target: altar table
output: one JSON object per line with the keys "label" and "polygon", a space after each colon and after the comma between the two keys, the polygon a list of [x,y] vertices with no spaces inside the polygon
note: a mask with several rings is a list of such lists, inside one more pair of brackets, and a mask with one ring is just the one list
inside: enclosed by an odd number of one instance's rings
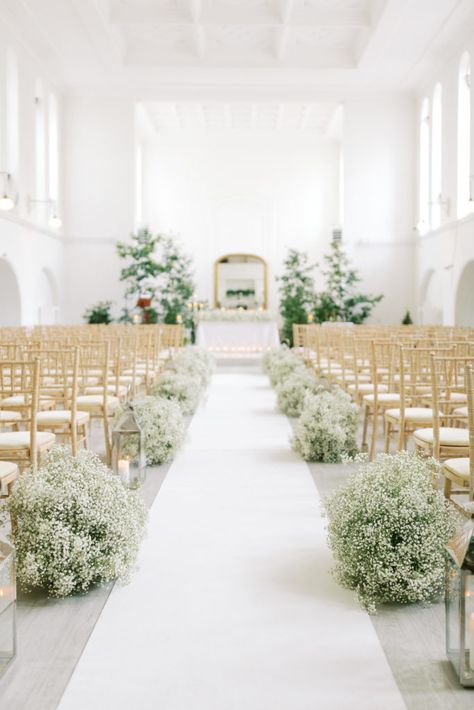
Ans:
{"label": "altar table", "polygon": [[215,352],[261,352],[280,345],[278,330],[276,321],[238,321],[201,321],[198,326],[196,340],[197,345]]}

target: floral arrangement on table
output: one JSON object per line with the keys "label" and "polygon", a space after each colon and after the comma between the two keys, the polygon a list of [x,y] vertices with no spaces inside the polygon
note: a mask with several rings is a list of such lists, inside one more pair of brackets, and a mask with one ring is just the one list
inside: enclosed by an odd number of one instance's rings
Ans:
{"label": "floral arrangement on table", "polygon": [[304,460],[331,463],[339,462],[346,456],[353,456],[358,452],[356,440],[358,407],[342,389],[336,386],[329,391],[325,390],[316,393],[306,392],[301,415],[296,424],[292,445],[294,450],[301,455]]}
{"label": "floral arrangement on table", "polygon": [[175,402],[180,406],[181,410],[184,415],[191,415],[195,412],[202,394],[202,381],[191,374],[181,371],[165,370],[160,377],[158,381],[151,390],[151,396],[170,400]]}
{"label": "floral arrangement on table", "polygon": [[276,388],[278,408],[283,413],[290,417],[299,417],[302,412],[307,391],[314,394],[327,390],[327,386],[318,378],[312,370],[305,368],[304,370],[298,369],[292,372],[288,377],[278,384]]}
{"label": "floral arrangement on table", "polygon": [[75,458],[66,447],[54,447],[44,458],[37,472],[28,471],[19,478],[7,503],[13,523],[11,536],[16,550],[17,580],[24,591],[42,587],[52,597],[62,597],[78,592],[84,592],[93,585],[119,579],[127,582],[136,560],[145,529],[146,515],[145,507],[137,494],[125,488],[120,481],[92,451],[81,450]]}
{"label": "floral arrangement on table", "polygon": [[204,322],[213,321],[248,322],[257,321],[271,321],[275,320],[275,316],[271,311],[256,309],[245,309],[241,307],[232,309],[226,308],[197,311],[196,316],[197,322],[204,321]]}
{"label": "floral arrangement on table", "polygon": [[435,460],[405,452],[393,455],[381,454],[372,462],[365,462],[325,504],[329,521],[328,532],[329,544],[336,560],[335,576],[342,585],[356,591],[362,606],[373,613],[378,604],[389,602],[403,603],[426,602],[436,599],[443,593],[445,564],[444,547],[458,526],[459,516],[433,483],[439,467]]}
{"label": "floral arrangement on table", "polygon": [[[139,396],[132,402],[137,421],[143,432],[147,465],[158,465],[169,462],[173,459],[176,453],[183,444],[185,435],[185,422],[183,413],[179,404],[175,401],[161,397],[149,396]],[[119,420],[123,413],[123,408],[119,407],[115,414],[115,421]],[[131,457],[136,452],[130,452]]]}

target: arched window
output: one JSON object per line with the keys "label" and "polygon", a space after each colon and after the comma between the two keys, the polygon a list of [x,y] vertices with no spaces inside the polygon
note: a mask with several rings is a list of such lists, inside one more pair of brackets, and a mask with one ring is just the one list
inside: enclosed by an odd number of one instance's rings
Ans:
{"label": "arched window", "polygon": [[46,190],[46,164],[47,160],[46,151],[46,124],[45,105],[43,87],[41,81],[37,79],[35,89],[35,167],[36,189],[36,199],[43,200],[47,199]]}
{"label": "arched window", "polygon": [[422,103],[420,115],[419,148],[419,231],[422,235],[427,232],[429,228],[430,177],[430,107],[428,98],[425,98]]}
{"label": "arched window", "polygon": [[431,120],[431,228],[435,229],[439,228],[441,221],[442,181],[442,90],[441,85],[437,82],[433,94]]}
{"label": "arched window", "polygon": [[56,97],[50,93],[48,103],[48,150],[49,198],[57,204],[59,188],[59,150],[58,143],[59,139],[58,130],[58,110]]}
{"label": "arched window", "polygon": [[470,60],[469,54],[467,52],[462,55],[459,69],[458,86],[458,110],[457,173],[458,183],[457,196],[458,200],[457,205],[458,218],[465,216],[469,211],[471,163],[470,157],[471,147],[470,122],[471,121]]}

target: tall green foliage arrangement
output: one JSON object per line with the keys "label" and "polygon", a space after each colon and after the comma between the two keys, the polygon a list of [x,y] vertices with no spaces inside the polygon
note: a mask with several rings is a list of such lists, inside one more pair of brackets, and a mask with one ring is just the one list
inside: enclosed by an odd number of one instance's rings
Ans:
{"label": "tall green foliage arrangement", "polygon": [[349,260],[340,241],[333,240],[328,254],[324,256],[325,267],[321,270],[326,282],[326,289],[316,294],[315,305],[313,310],[315,322],[336,321],[345,321],[359,324],[364,322],[372,312],[377,303],[382,300],[383,295],[376,296],[359,293],[357,287],[361,280],[357,271],[351,267]]}
{"label": "tall green foliage arrangement", "polygon": [[[191,326],[191,317],[187,305],[192,298],[195,288],[192,271],[192,260],[170,236],[158,234],[154,236],[148,228],[143,228],[131,235],[131,242],[117,242],[117,252],[120,258],[129,260],[128,264],[122,269],[120,279],[126,283],[126,295],[152,299],[152,305],[149,309],[149,321],[160,322],[171,324],[176,323],[179,314],[186,326]],[[121,319],[127,319],[126,312]]]}
{"label": "tall green foliage arrangement", "polygon": [[280,313],[283,319],[282,334],[282,341],[291,346],[293,345],[292,326],[296,323],[307,323],[307,315],[314,307],[314,280],[311,274],[315,265],[308,263],[308,257],[306,253],[291,248],[284,262],[284,274],[278,278],[280,285],[279,289],[280,295]]}

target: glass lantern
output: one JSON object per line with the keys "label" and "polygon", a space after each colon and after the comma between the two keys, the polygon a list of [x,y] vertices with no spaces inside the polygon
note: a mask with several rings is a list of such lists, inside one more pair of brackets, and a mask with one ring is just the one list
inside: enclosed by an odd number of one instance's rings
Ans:
{"label": "glass lantern", "polygon": [[146,461],[143,432],[139,425],[132,405],[128,403],[112,432],[112,467],[115,474],[119,475],[123,484],[130,489],[137,489],[144,483],[146,476]]}
{"label": "glass lantern", "polygon": [[474,522],[472,518],[455,537],[447,544],[448,559],[446,569],[446,641],[447,655],[455,669],[461,685],[468,687],[474,687]]}
{"label": "glass lantern", "polygon": [[5,542],[0,541],[0,676],[16,654],[16,586],[14,553],[13,548]]}

